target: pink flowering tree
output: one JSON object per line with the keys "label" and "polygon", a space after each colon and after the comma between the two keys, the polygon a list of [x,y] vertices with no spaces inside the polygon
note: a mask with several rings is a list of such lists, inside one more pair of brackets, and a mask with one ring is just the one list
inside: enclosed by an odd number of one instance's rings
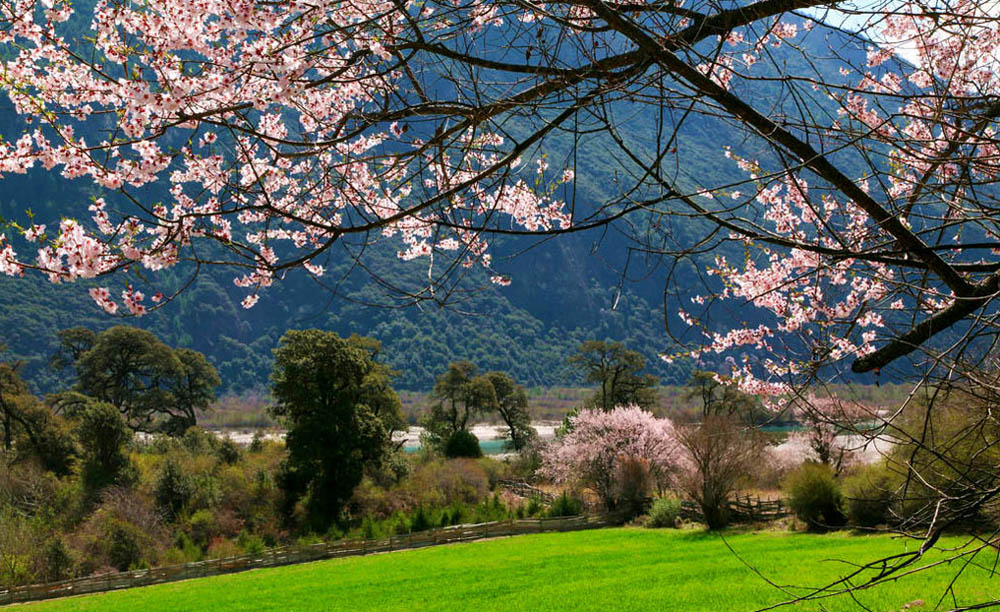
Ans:
{"label": "pink flowering tree", "polygon": [[[17,276],[34,270],[57,282],[120,274],[90,293],[105,310],[141,314],[163,301],[154,272],[186,262],[230,266],[251,307],[261,291],[294,267],[322,278],[328,256],[362,258],[373,241],[392,241],[401,259],[425,261],[427,286],[409,297],[444,300],[465,267],[483,266],[498,285],[510,282],[490,257],[489,237],[497,233],[551,235],[619,221],[650,252],[683,256],[728,241],[743,241],[744,256],[718,255],[703,302],[751,303],[760,313],[705,327],[703,338],[689,341],[689,357],[729,353],[733,380],[752,394],[785,394],[789,378],[808,376],[824,365],[846,363],[854,372],[871,373],[923,347],[946,359],[960,349],[926,342],[961,320],[970,320],[969,340],[991,332],[996,313],[991,304],[1000,284],[993,211],[996,175],[996,50],[1000,34],[991,3],[962,1],[875,3],[860,14],[838,0],[749,0],[727,8],[702,0],[666,4],[577,0],[562,2],[335,0],[283,3],[248,0],[100,0],[13,0],[0,6],[1,87],[26,127],[0,145],[0,176],[44,169],[95,186],[108,197],[69,203],[59,226],[40,226],[29,216],[9,221],[0,240],[0,272]],[[619,171],[607,202],[575,200],[576,150],[599,145]],[[725,135],[725,141],[685,132],[690,117]],[[692,326],[706,323],[688,303],[681,314]],[[721,172],[688,172],[687,161],[707,163]],[[679,226],[693,215],[710,223],[693,231]],[[641,129],[628,131],[625,117],[647,118]]]}
{"label": "pink flowering tree", "polygon": [[838,475],[855,466],[884,459],[893,445],[892,437],[895,430],[888,415],[877,405],[844,399],[830,392],[822,396],[809,393],[792,398],[787,409],[789,416],[802,427],[792,432],[779,444],[767,446],[765,455],[778,481],[807,461],[826,464]]}
{"label": "pink flowering tree", "polygon": [[668,483],[677,466],[679,447],[674,427],[670,420],[656,418],[650,413],[635,406],[620,406],[608,411],[584,409],[572,420],[572,430],[561,439],[554,441],[543,450],[541,474],[558,483],[580,483],[593,489],[607,509],[614,509],[618,503],[619,476],[634,469],[629,463],[638,461],[643,463],[651,476],[661,487]]}
{"label": "pink flowering tree", "polygon": [[[789,438],[801,438],[811,452],[808,458],[830,466],[838,474],[853,463],[863,444],[864,438],[869,430],[879,424],[879,414],[875,409],[862,404],[843,400],[834,395],[825,397],[809,395],[795,402],[793,410],[794,415],[805,431],[793,433]],[[799,441],[793,440],[793,446]]]}

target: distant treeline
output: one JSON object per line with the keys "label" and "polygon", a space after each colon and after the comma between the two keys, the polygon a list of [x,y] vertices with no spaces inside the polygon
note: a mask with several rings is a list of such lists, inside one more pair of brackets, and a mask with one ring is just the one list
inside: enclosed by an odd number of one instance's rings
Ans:
{"label": "distant treeline", "polygon": [[[266,392],[248,392],[243,394],[231,394],[221,397],[209,411],[199,417],[201,426],[212,428],[274,428],[277,423],[266,413],[270,398]],[[569,412],[583,404],[594,392],[594,387],[574,386],[561,386],[545,387],[527,387],[530,413],[533,421],[561,421]],[[903,385],[884,384],[879,386],[873,385],[831,385],[828,391],[838,396],[870,406],[896,406],[905,398],[909,388]],[[692,396],[688,385],[664,385],[657,388],[659,401],[652,411],[656,416],[682,420],[693,419],[701,409],[700,399]],[[399,391],[404,419],[413,426],[428,412],[433,401],[430,392]],[[776,419],[781,421],[785,415],[776,415]]]}

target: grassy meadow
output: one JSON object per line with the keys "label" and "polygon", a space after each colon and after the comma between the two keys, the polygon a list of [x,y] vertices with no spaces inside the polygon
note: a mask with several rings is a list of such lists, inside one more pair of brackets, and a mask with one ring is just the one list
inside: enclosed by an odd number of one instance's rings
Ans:
{"label": "grassy meadow", "polygon": [[[850,564],[912,549],[916,544],[884,536],[859,536],[843,532],[826,535],[766,532],[719,535],[698,530],[657,530],[624,528],[524,536],[262,570],[26,605],[25,612],[119,612],[246,611],[417,610],[444,611],[528,610],[731,611],[754,610],[804,592],[799,587],[820,587],[850,570]],[[795,610],[861,610],[896,611],[904,608],[932,610],[963,563],[953,562],[856,594],[858,604],[843,596],[790,606]],[[1000,578],[990,573],[997,554],[982,552],[965,569],[943,605],[947,608],[1000,596]],[[771,586],[746,567],[748,563],[784,590]],[[963,546],[965,539],[945,538],[942,547]],[[931,552],[925,559],[927,563],[944,559],[942,552]]]}

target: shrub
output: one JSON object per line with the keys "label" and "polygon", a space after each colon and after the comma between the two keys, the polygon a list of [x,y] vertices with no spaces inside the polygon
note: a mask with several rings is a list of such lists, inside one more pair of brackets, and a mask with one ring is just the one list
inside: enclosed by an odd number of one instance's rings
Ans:
{"label": "shrub", "polygon": [[183,531],[179,532],[175,540],[175,546],[179,549],[183,551],[189,560],[200,560],[203,556],[203,552],[200,546],[190,536],[187,532]]}
{"label": "shrub", "polygon": [[108,548],[107,552],[109,563],[119,571],[125,571],[139,566],[142,562],[142,552],[137,534],[132,526],[125,523],[117,523],[112,526],[108,535]]}
{"label": "shrub", "polygon": [[864,467],[844,480],[844,494],[847,514],[851,524],[857,527],[869,528],[890,523],[891,517],[891,510],[894,498],[891,474],[885,465],[879,464]]}
{"label": "shrub", "polygon": [[259,535],[243,531],[237,538],[236,544],[247,554],[255,555],[261,553],[267,549],[266,543],[264,541]]}
{"label": "shrub", "polygon": [[203,557],[201,548],[194,543],[186,533],[181,532],[175,537],[174,546],[164,556],[164,562],[168,564],[178,564],[197,561],[201,560]]}
{"label": "shrub", "polygon": [[13,586],[30,583],[37,581],[36,573],[32,571],[31,562],[34,551],[40,544],[30,519],[10,511],[0,505],[0,590]]}
{"label": "shrub", "polygon": [[176,548],[169,548],[160,558],[160,566],[169,566],[182,564],[188,562],[184,555],[183,551]]}
{"label": "shrub", "polygon": [[681,508],[681,500],[675,496],[668,494],[655,500],[654,501],[649,511],[649,516],[644,525],[649,528],[657,528],[674,527],[679,516]]}
{"label": "shrub", "polygon": [[57,581],[69,578],[72,572],[73,561],[63,541],[58,537],[53,537],[47,542],[43,551],[43,559],[45,568],[43,577],[47,581]]}
{"label": "shrub", "polygon": [[405,534],[411,532],[411,527],[409,519],[406,515],[401,512],[397,512],[388,520],[387,531],[391,534]]}
{"label": "shrub", "polygon": [[30,571],[29,564],[29,558],[25,555],[8,555],[4,563],[0,568],[0,586],[5,588],[18,585],[33,583],[33,575]]}
{"label": "shrub", "polygon": [[381,462],[377,467],[371,466],[367,470],[368,476],[374,480],[378,485],[385,487],[390,487],[403,481],[410,472],[410,465],[406,453],[399,449],[387,451]]}
{"label": "shrub", "polygon": [[191,486],[190,509],[195,509],[212,508],[218,505],[222,495],[222,490],[220,484],[219,479],[210,473],[195,473],[189,479]]}
{"label": "shrub", "polygon": [[653,483],[648,461],[638,457],[626,457],[619,460],[616,472],[616,477],[613,488],[616,503],[614,508],[607,508],[620,511],[625,514],[626,518],[633,518],[643,513],[648,506],[651,495]]}
{"label": "shrub", "polygon": [[191,538],[196,544],[205,549],[213,539],[219,535],[219,529],[218,522],[212,512],[208,510],[202,509],[192,514],[188,522]]}
{"label": "shrub", "polygon": [[796,515],[807,524],[810,530],[823,530],[844,525],[846,521],[842,509],[842,498],[839,484],[831,467],[825,464],[810,462],[806,462],[798,469],[789,474],[785,482],[785,489],[789,505]]}
{"label": "shrub", "polygon": [[466,459],[452,459],[454,460],[433,461],[419,467],[403,487],[415,502],[431,507],[449,505],[456,503],[467,504],[477,503],[488,495],[489,491],[488,477],[477,461]]}
{"label": "shrub", "polygon": [[216,450],[216,454],[220,461],[226,464],[231,465],[237,463],[241,457],[241,452],[239,446],[228,436],[223,439]]}
{"label": "shrub", "polygon": [[538,440],[535,440],[520,450],[509,462],[509,468],[510,476],[517,479],[531,481],[536,477],[536,474],[542,466],[542,453],[543,443]]}
{"label": "shrub", "polygon": [[104,490],[101,495],[101,501],[98,511],[117,520],[134,525],[155,540],[159,540],[164,532],[161,515],[150,500],[135,489],[113,486]]}
{"label": "shrub", "polygon": [[27,462],[8,466],[6,461],[0,460],[0,514],[8,510],[24,516],[40,513],[56,512],[59,508],[60,482],[53,474],[47,472],[35,462]]}
{"label": "shrub", "polygon": [[431,527],[431,522],[422,505],[418,505],[410,521],[410,527],[413,532],[429,530]]}
{"label": "shrub", "polygon": [[213,453],[219,445],[219,440],[215,435],[196,426],[191,426],[182,434],[181,443],[192,455],[205,455]]}
{"label": "shrub", "polygon": [[466,520],[470,515],[469,509],[463,504],[459,502],[453,502],[449,515],[449,524],[454,525],[460,524],[467,521]]}
{"label": "shrub", "polygon": [[243,552],[241,548],[238,544],[228,539],[222,538],[215,538],[210,544],[207,550],[206,558],[211,559],[217,559],[240,556]]}
{"label": "shrub", "polygon": [[445,446],[445,455],[449,458],[477,458],[482,457],[482,451],[477,437],[469,431],[463,430],[457,430],[448,439]]}
{"label": "shrub", "polygon": [[476,462],[488,478],[488,486],[490,490],[494,489],[499,481],[510,477],[508,464],[489,457],[484,456]]}
{"label": "shrub", "polygon": [[553,501],[546,513],[547,517],[558,517],[575,516],[581,514],[583,505],[579,499],[572,497],[564,490],[561,495]]}
{"label": "shrub", "polygon": [[472,520],[477,523],[501,520],[507,519],[509,512],[507,507],[502,501],[498,495],[494,494],[492,498],[484,501],[473,509],[473,513]]}
{"label": "shrub", "polygon": [[381,526],[369,515],[364,517],[361,527],[361,537],[365,539],[372,539],[381,537],[382,533]]}
{"label": "shrub", "polygon": [[155,485],[154,494],[158,506],[168,520],[173,521],[181,511],[188,503],[193,493],[193,486],[190,479],[183,471],[177,462],[168,458]]}

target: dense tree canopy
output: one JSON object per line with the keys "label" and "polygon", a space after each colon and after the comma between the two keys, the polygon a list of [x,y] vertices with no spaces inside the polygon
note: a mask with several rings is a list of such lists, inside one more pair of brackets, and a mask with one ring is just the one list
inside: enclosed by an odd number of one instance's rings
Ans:
{"label": "dense tree canopy", "polygon": [[128,427],[121,413],[112,405],[106,402],[92,401],[80,412],[77,435],[83,450],[82,482],[92,498],[103,489],[112,485],[131,485],[137,477],[137,469],[129,457],[128,445],[133,441],[133,433]]}
{"label": "dense tree canopy", "polygon": [[291,514],[298,502],[303,501],[309,526],[321,532],[341,518],[340,513],[366,470],[376,468],[391,450],[391,430],[400,420],[400,401],[388,383],[389,369],[373,359],[378,347],[369,339],[354,336],[345,340],[335,333],[316,330],[291,330],[284,335],[275,351],[275,369],[272,376],[274,403],[272,411],[288,428],[285,444],[289,452],[279,480],[286,497],[286,510]]}
{"label": "dense tree canopy", "polygon": [[433,401],[430,412],[424,420],[423,424],[428,434],[428,444],[434,447],[443,449],[450,438],[459,432],[466,431],[471,418],[494,411],[497,406],[497,393],[490,379],[484,375],[477,375],[478,367],[471,362],[464,360],[450,364],[447,370],[438,377],[432,392]]}
{"label": "dense tree canopy", "polygon": [[498,370],[479,375],[477,366],[471,362],[463,360],[450,364],[449,368],[438,377],[432,395],[432,402],[429,414],[421,421],[426,430],[426,443],[433,448],[446,451],[454,437],[459,436],[458,446],[470,446],[475,440],[467,430],[471,418],[499,416],[504,425],[504,435],[511,450],[521,451],[537,439],[537,434],[530,424],[531,420],[526,390],[507,373]]}
{"label": "dense tree canopy", "polygon": [[205,410],[214,399],[214,390],[221,382],[214,368],[201,353],[185,348],[175,350],[160,341],[150,332],[133,327],[120,325],[96,334],[82,328],[62,331],[63,350],[53,361],[58,364],[65,363],[63,354],[71,356],[78,378],[74,389],[85,395],[113,405],[124,415],[132,428],[139,431],[161,431],[178,435],[197,422],[197,410]]}
{"label": "dense tree canopy", "polygon": [[[65,422],[28,391],[27,386],[20,376],[20,363],[0,360],[0,453],[2,460],[11,463],[27,459],[36,459],[42,467],[64,477],[71,472],[78,450]],[[4,351],[0,345],[0,355]]]}
{"label": "dense tree canopy", "polygon": [[[4,361],[0,363],[0,426],[3,430],[3,448],[6,452],[11,450],[18,425],[23,426],[24,424],[20,422],[23,417],[18,405],[22,396],[28,395],[27,386],[21,378],[18,371],[19,364]],[[0,346],[0,352],[6,347]]]}
{"label": "dense tree canopy", "polygon": [[485,375],[492,385],[496,398],[496,409],[506,427],[508,443],[511,450],[521,451],[537,440],[537,433],[531,425],[531,418],[526,391],[523,386],[517,384],[511,376],[503,372],[492,371]]}
{"label": "dense tree canopy", "polygon": [[598,385],[598,389],[589,404],[601,410],[609,411],[618,406],[636,405],[647,410],[651,409],[657,404],[656,377],[642,373],[645,368],[645,360],[641,354],[626,348],[620,343],[594,340],[583,343],[569,362],[583,370],[587,381]]}

